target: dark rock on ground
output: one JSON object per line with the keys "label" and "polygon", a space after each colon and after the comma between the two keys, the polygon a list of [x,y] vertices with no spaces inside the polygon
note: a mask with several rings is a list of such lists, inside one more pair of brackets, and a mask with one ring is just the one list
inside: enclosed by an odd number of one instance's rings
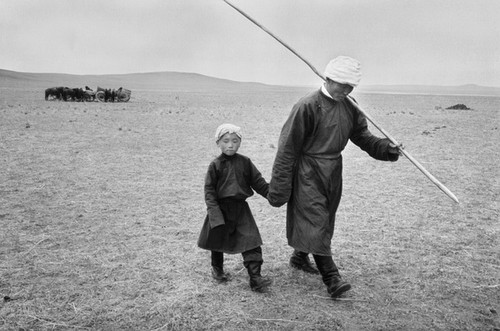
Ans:
{"label": "dark rock on ground", "polygon": [[447,109],[464,110],[469,110],[471,109],[466,106],[467,105],[461,104],[456,104],[456,105],[445,108]]}

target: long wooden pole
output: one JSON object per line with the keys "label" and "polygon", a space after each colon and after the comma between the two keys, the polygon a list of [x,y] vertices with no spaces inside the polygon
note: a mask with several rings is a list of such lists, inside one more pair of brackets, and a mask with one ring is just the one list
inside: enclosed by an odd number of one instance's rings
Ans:
{"label": "long wooden pole", "polygon": [[[374,121],[372,117],[366,112],[349,96],[347,98],[352,105],[356,108],[384,135],[395,145],[397,146],[401,153],[407,157],[418,169],[449,197],[457,203],[459,203],[459,201],[455,195],[428,171],[412,156],[404,149],[402,148],[400,143]],[[267,33],[300,59],[317,75],[323,80],[326,78],[308,61],[287,44],[243,11],[226,0],[222,0]]]}

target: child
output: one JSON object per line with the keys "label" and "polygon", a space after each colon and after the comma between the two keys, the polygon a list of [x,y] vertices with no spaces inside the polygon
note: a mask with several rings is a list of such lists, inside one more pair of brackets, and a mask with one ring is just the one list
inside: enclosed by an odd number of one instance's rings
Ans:
{"label": "child", "polygon": [[221,283],[227,281],[229,275],[223,271],[223,253],[234,254],[241,253],[243,257],[243,264],[247,268],[250,279],[250,286],[253,291],[264,293],[272,282],[270,278],[261,276],[261,266],[263,262],[261,249],[262,241],[259,231],[248,204],[245,200],[254,194],[253,190],[266,198],[269,185],[249,158],[237,153],[240,146],[242,137],[240,128],[231,124],[222,124],[217,128],[215,136],[216,142],[222,153],[210,163],[205,179],[204,191],[208,214],[205,219],[198,241],[198,247],[211,251],[212,277]]}

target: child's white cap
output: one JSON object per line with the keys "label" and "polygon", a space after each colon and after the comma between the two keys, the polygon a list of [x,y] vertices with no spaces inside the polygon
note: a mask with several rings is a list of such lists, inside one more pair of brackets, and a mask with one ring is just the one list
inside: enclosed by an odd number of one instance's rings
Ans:
{"label": "child's white cap", "polygon": [[218,127],[215,133],[215,138],[217,143],[219,141],[221,137],[228,133],[232,134],[233,133],[237,135],[240,139],[242,138],[241,129],[241,128],[235,125],[227,123],[224,123]]}

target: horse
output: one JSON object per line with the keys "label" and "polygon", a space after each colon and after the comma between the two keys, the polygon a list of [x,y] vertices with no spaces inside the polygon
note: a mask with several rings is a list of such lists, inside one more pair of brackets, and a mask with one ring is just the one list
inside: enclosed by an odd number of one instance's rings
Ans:
{"label": "horse", "polygon": [[73,88],[74,93],[73,96],[73,100],[76,101],[81,102],[79,101],[84,101],[84,98],[85,94],[83,89],[81,88]]}
{"label": "horse", "polygon": [[73,100],[74,95],[74,91],[73,89],[68,87],[64,87],[62,91],[62,99],[65,101]]}
{"label": "horse", "polygon": [[107,89],[103,92],[105,92],[105,96],[104,101],[107,102],[115,102],[116,96],[116,90],[114,89]]}
{"label": "horse", "polygon": [[53,97],[55,99],[60,100],[62,96],[63,87],[50,87],[52,88],[47,88],[45,91],[45,100],[49,100],[49,97]]}

